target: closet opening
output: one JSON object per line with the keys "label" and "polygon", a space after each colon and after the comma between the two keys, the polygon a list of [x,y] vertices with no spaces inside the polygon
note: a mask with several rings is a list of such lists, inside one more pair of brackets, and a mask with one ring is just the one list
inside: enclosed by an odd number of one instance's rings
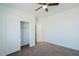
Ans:
{"label": "closet opening", "polygon": [[29,47],[29,22],[22,21],[20,22],[21,28],[21,49],[28,47]]}

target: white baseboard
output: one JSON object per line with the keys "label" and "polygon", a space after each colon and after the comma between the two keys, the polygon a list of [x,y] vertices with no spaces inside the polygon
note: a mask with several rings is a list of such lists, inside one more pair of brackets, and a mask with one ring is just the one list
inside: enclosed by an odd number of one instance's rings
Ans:
{"label": "white baseboard", "polygon": [[45,42],[57,45],[64,47],[75,50],[79,51],[79,49],[69,47],[58,43],[50,41],[45,41]]}

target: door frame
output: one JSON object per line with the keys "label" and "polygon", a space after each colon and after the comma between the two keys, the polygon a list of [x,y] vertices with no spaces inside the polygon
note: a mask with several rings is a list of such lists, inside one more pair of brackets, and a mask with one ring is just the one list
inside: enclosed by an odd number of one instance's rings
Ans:
{"label": "door frame", "polygon": [[21,43],[22,37],[21,26],[21,22],[28,23],[29,25],[29,46],[30,44],[30,22],[28,21],[20,21],[20,50],[21,48]]}

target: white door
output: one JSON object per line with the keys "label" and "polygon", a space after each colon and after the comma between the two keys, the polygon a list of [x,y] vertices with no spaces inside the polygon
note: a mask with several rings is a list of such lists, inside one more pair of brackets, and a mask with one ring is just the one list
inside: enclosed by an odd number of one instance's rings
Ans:
{"label": "white door", "polygon": [[37,24],[37,42],[43,42],[43,32],[42,25],[41,24]]}

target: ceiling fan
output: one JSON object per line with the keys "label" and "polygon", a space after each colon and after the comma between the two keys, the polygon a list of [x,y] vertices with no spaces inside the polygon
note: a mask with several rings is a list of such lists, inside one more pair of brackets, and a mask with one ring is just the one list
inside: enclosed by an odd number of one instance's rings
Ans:
{"label": "ceiling fan", "polygon": [[42,8],[43,9],[47,12],[48,12],[48,6],[58,6],[60,4],[58,3],[38,3],[39,5],[43,5],[41,6],[34,11],[37,11]]}

